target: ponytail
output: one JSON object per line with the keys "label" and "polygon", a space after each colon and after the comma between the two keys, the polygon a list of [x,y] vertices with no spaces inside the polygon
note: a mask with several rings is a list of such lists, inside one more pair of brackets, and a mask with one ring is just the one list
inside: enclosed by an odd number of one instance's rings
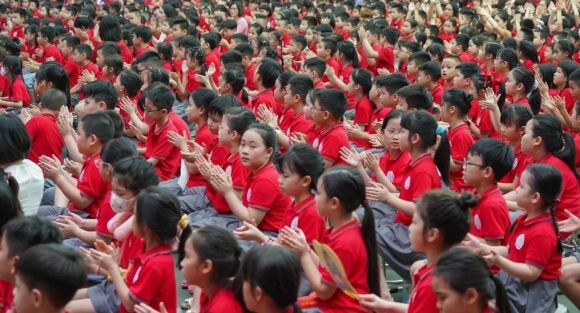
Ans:
{"label": "ponytail", "polygon": [[364,216],[361,222],[361,230],[367,253],[368,260],[367,265],[368,269],[367,280],[371,293],[380,296],[380,282],[378,278],[380,274],[379,265],[375,228],[374,215],[372,209],[371,209],[367,200],[362,203],[364,210]]}
{"label": "ponytail", "polygon": [[560,235],[559,228],[557,222],[555,210],[555,207],[552,205],[550,205],[549,208],[551,219],[555,232],[558,243],[558,252],[561,253],[563,252],[563,247],[560,239]]}
{"label": "ponytail", "polygon": [[511,309],[509,301],[505,287],[501,281],[498,277],[493,274],[489,276],[493,283],[495,290],[496,297],[495,298],[495,309],[497,313],[511,313]]}
{"label": "ponytail", "polygon": [[241,98],[241,99],[244,103],[244,105],[248,105],[249,101],[249,96],[246,90],[242,88],[241,93],[242,91]]}
{"label": "ponytail", "polygon": [[576,153],[575,147],[574,140],[571,134],[563,131],[562,136],[563,144],[562,149],[552,152],[554,155],[566,163],[566,164],[575,175],[577,180],[580,180],[580,176],[577,170],[575,165]]}
{"label": "ponytail", "polygon": [[434,157],[434,161],[439,171],[441,176],[441,180],[443,181],[446,186],[451,186],[450,173],[449,175],[450,167],[450,161],[449,163],[451,152],[451,148],[448,137],[446,131],[439,135],[440,137],[440,142],[435,153]]}

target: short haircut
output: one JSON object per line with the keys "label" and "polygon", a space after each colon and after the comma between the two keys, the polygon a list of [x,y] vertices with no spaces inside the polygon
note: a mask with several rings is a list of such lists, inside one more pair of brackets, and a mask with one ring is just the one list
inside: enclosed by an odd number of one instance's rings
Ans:
{"label": "short haircut", "polygon": [[321,110],[327,111],[337,120],[341,120],[343,117],[348,105],[348,101],[344,92],[336,89],[321,89],[314,92],[314,101],[318,101]]}
{"label": "short haircut", "polygon": [[175,98],[167,86],[161,84],[157,84],[157,85],[150,89],[145,93],[145,98],[150,100],[157,109],[166,109],[168,112],[172,109]]}
{"label": "short haircut", "polygon": [[274,86],[277,79],[283,72],[282,66],[277,62],[275,60],[266,58],[262,62],[258,67],[257,72],[260,76],[262,81],[262,86],[265,88],[270,88]]}
{"label": "short haircut", "polygon": [[119,45],[115,42],[106,41],[97,48],[97,51],[101,51],[102,55],[105,57],[113,55],[120,54],[120,49]]}
{"label": "short haircut", "polygon": [[140,38],[146,43],[150,41],[152,37],[152,32],[150,27],[146,26],[138,26],[137,28],[136,26],[133,32],[135,36],[135,37]]}
{"label": "short haircut", "polygon": [[127,91],[127,93],[130,98],[134,98],[138,93],[141,89],[143,83],[140,75],[133,71],[123,71],[119,76],[119,80],[121,84]]}
{"label": "short haircut", "polygon": [[113,68],[114,70],[115,75],[117,75],[122,71],[124,66],[124,62],[120,55],[113,55],[105,57],[104,61],[104,65],[105,65],[110,68]]}
{"label": "short haircut", "polygon": [[466,62],[460,64],[456,66],[456,70],[457,70],[462,74],[464,78],[470,78],[481,74],[481,67],[477,64],[474,62]]}
{"label": "short haircut", "polygon": [[67,47],[75,49],[74,48],[81,43],[79,38],[75,36],[67,36],[63,41],[66,45]]}
{"label": "short haircut", "polygon": [[422,51],[417,51],[419,52],[415,52],[410,55],[408,61],[409,63],[414,61],[415,65],[419,66],[429,61],[431,61],[431,59],[430,55],[426,52]]}
{"label": "short haircut", "polygon": [[86,44],[78,44],[74,49],[78,51],[79,54],[85,54],[86,59],[90,59],[92,56],[92,51],[93,51],[90,45]]}
{"label": "short haircut", "polygon": [[184,36],[179,39],[177,46],[185,48],[187,50],[191,48],[200,47],[200,41],[196,38],[193,36]]}
{"label": "short haircut", "polygon": [[62,243],[63,239],[61,231],[56,227],[52,221],[35,216],[22,216],[11,220],[2,227],[2,235],[8,245],[2,249],[8,249],[8,256],[10,257],[19,256],[28,249],[36,245],[47,243]]}
{"label": "short haircut", "polygon": [[314,85],[312,80],[309,76],[301,74],[302,75],[297,75],[291,78],[288,82],[287,86],[291,95],[299,95],[303,103],[305,103],[308,92],[314,88]]}
{"label": "short haircut", "polygon": [[113,122],[111,118],[105,113],[101,111],[84,116],[81,121],[83,130],[85,134],[85,138],[94,135],[95,135],[103,145],[113,139],[115,134],[115,130]]}
{"label": "short haircut", "polygon": [[152,69],[161,68],[162,64],[162,62],[160,56],[156,52],[152,51],[147,51],[137,58],[133,63],[135,65],[142,64],[143,67],[151,67]]}
{"label": "short haircut", "polygon": [[23,19],[27,18],[28,15],[25,9],[21,8],[17,8],[12,11],[13,15],[15,13],[17,14]]}
{"label": "short haircut", "polygon": [[205,42],[205,43],[209,44],[211,50],[214,50],[217,46],[219,41],[217,36],[213,33],[206,33],[201,36],[201,37]]}
{"label": "short haircut", "polygon": [[236,42],[239,44],[244,43],[248,43],[249,41],[247,35],[246,35],[242,33],[236,33],[231,36],[231,40]]}
{"label": "short haircut", "polygon": [[578,69],[573,72],[572,73],[568,78],[569,81],[573,81],[577,86],[580,86],[580,69]]}
{"label": "short haircut", "polygon": [[425,63],[424,63],[419,66],[419,71],[421,71],[426,75],[431,77],[431,81],[437,82],[441,77],[441,67],[438,62],[434,61],[429,61]]}
{"label": "short haircut", "polygon": [[400,73],[396,73],[389,75],[381,75],[375,78],[374,84],[379,88],[385,88],[390,95],[396,94],[398,90],[402,88],[410,85],[410,83],[404,75]]}
{"label": "short haircut", "polygon": [[223,116],[228,109],[236,107],[241,107],[242,105],[238,99],[231,95],[225,95],[215,98],[210,104],[208,110],[208,114],[215,115]]}
{"label": "short haircut", "polygon": [[247,57],[251,59],[253,56],[254,52],[254,48],[248,43],[240,43],[233,49],[241,53],[243,57]]}
{"label": "short haircut", "polygon": [[470,36],[469,36],[465,34],[458,34],[455,38],[456,44],[462,47],[462,48],[465,52],[468,48],[469,44]]}
{"label": "short haircut", "polygon": [[103,101],[106,105],[107,109],[114,110],[116,106],[118,99],[118,94],[117,90],[111,82],[103,80],[97,80],[92,82],[91,82],[84,86],[83,91],[86,99],[93,99],[97,102]]}
{"label": "short haircut", "polygon": [[32,143],[24,125],[15,114],[4,114],[0,116],[0,146],[2,147],[2,151],[0,154],[0,164],[10,164],[27,158],[30,152]]}
{"label": "short haircut", "polygon": [[53,27],[47,26],[43,26],[45,27],[41,27],[39,31],[40,35],[44,38],[47,38],[49,42],[53,42],[54,40],[55,35],[55,31]]}
{"label": "short haircut", "polygon": [[223,29],[233,30],[237,28],[237,22],[235,20],[231,19],[227,19],[223,21],[222,25]]}
{"label": "short haircut", "polygon": [[494,177],[496,182],[500,181],[513,167],[515,160],[515,155],[511,147],[496,139],[489,138],[485,138],[476,141],[469,149],[469,154],[480,157],[482,160],[482,168],[491,167],[494,173]]}
{"label": "short haircut", "polygon": [[53,111],[59,111],[62,106],[67,104],[67,98],[64,92],[56,88],[52,88],[45,91],[41,97],[40,103],[41,103],[43,108]]}
{"label": "short haircut", "polygon": [[293,41],[299,46],[301,51],[306,47],[307,47],[307,41],[304,36],[300,35],[296,35],[292,37],[292,41]]}
{"label": "short haircut", "polygon": [[234,50],[230,51],[228,51],[221,54],[220,59],[223,63],[224,64],[228,64],[232,63],[241,64],[243,58],[242,54],[238,51]]}
{"label": "short haircut", "polygon": [[431,109],[433,105],[433,101],[431,95],[422,85],[413,84],[402,88],[395,93],[400,97],[405,99],[408,105],[408,109],[414,109],[421,110],[419,109],[427,110]]}
{"label": "short haircut", "polygon": [[324,74],[326,70],[326,63],[322,58],[318,57],[314,57],[307,59],[304,63],[304,67],[312,71],[316,72],[316,73],[320,79]]}
{"label": "short haircut", "polygon": [[67,303],[73,298],[78,289],[83,287],[86,283],[86,275],[85,264],[82,257],[79,252],[72,248],[61,244],[51,243],[37,245],[23,252],[15,266],[15,273],[26,286],[30,290],[37,289],[42,292],[44,298],[48,300],[55,308],[64,308]]}
{"label": "short haircut", "polygon": [[120,138],[124,133],[124,120],[123,118],[117,111],[113,110],[104,110],[106,111],[101,111],[110,117],[113,123],[114,129],[114,137],[112,138]]}

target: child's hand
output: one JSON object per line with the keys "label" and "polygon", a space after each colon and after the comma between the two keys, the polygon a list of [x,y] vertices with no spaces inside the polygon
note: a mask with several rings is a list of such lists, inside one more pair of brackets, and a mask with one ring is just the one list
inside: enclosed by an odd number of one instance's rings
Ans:
{"label": "child's hand", "polygon": [[375,131],[376,132],[380,134],[381,132],[382,125],[383,121],[383,119],[380,120],[372,123],[372,126]]}
{"label": "child's hand", "polygon": [[371,136],[369,141],[374,148],[381,148],[385,147],[385,145],[383,141],[383,137],[379,135],[374,135],[376,136]]}
{"label": "child's hand", "polygon": [[4,108],[0,108],[0,114],[4,114],[2,115],[8,114]]}
{"label": "child's hand", "polygon": [[386,76],[391,75],[391,73],[388,69],[384,68],[379,68],[381,69],[377,69],[378,74],[380,75],[384,75]]}
{"label": "child's hand", "polygon": [[30,59],[30,55],[26,52],[21,52],[20,55],[21,59],[24,61],[28,60]]}
{"label": "child's hand", "polygon": [[259,243],[264,243],[267,239],[269,237],[262,233],[257,227],[255,220],[252,220],[252,224],[244,221],[242,226],[233,231],[233,233],[237,239],[251,241],[255,241]]}
{"label": "child's hand", "polygon": [[302,230],[298,228],[294,230],[287,226],[283,226],[285,227],[280,230],[280,234],[279,238],[282,245],[287,247],[297,252],[301,256],[305,255],[309,250],[309,246],[306,240],[306,238]]}
{"label": "child's hand", "polygon": [[229,46],[229,43],[226,41],[228,40],[222,39],[221,38],[220,45],[228,47],[226,46]]}
{"label": "child's hand", "polygon": [[580,219],[569,211],[565,209],[565,213],[568,215],[568,219],[558,222],[559,231],[562,232],[571,233],[580,230]]}
{"label": "child's hand", "polygon": [[306,134],[295,132],[296,133],[292,133],[290,138],[292,143],[292,144],[299,143],[308,143],[308,138]]}
{"label": "child's hand", "polygon": [[362,138],[364,133],[362,129],[357,125],[352,125],[352,127],[346,127],[346,131],[348,136],[352,138],[358,139]]}
{"label": "child's hand", "polygon": [[547,84],[542,80],[544,79],[539,79],[541,80],[537,80],[538,88],[541,94],[547,94],[549,90],[549,88]]}
{"label": "child's hand", "polygon": [[65,158],[63,161],[64,165],[67,169],[68,172],[74,175],[80,175],[80,173],[82,169],[82,164],[78,162]]}
{"label": "child's hand", "polygon": [[79,38],[81,42],[85,42],[89,40],[89,36],[88,36],[87,32],[84,31],[80,29],[75,29],[75,33],[78,38]]}
{"label": "child's hand", "polygon": [[29,112],[28,109],[23,109],[22,108],[21,113],[19,116],[24,125],[25,125],[29,122],[32,117]]}
{"label": "child's hand", "polygon": [[313,51],[309,50],[306,51],[305,49],[305,52],[304,52],[307,59],[312,58],[317,56]]}
{"label": "child's hand", "polygon": [[488,266],[492,266],[496,265],[497,266],[500,261],[502,257],[502,256],[498,254],[495,250],[491,250],[490,253],[491,254],[485,255],[483,257],[486,262],[487,262]]}
{"label": "child's hand", "polygon": [[171,72],[170,75],[170,79],[174,80],[178,85],[181,84],[181,80],[178,73],[174,72]]}
{"label": "child's hand", "polygon": [[76,237],[76,235],[80,229],[80,227],[72,221],[68,219],[64,216],[60,216],[56,218],[55,224],[59,229],[63,235],[64,238],[71,238]]}
{"label": "child's hand", "polygon": [[359,153],[353,148],[352,149],[348,149],[348,148],[343,146],[340,150],[340,156],[342,160],[348,164],[353,167],[358,167],[361,163],[361,157]]}
{"label": "child's hand", "polygon": [[210,64],[206,72],[206,76],[213,76],[216,72],[216,67],[214,63],[210,63]]}
{"label": "child's hand", "polygon": [[35,54],[39,57],[42,57],[44,53],[44,51],[42,49],[38,48],[35,50]]}
{"label": "child's hand", "polygon": [[187,143],[189,150],[189,151],[200,155],[204,157],[205,158],[207,158],[207,152],[206,154],[207,148],[205,144],[200,145],[195,142],[191,140],[188,140]]}
{"label": "child's hand", "polygon": [[487,249],[479,240],[479,239],[471,234],[468,234],[467,236],[462,243],[462,246],[468,249],[481,256],[483,256],[487,255],[491,253],[490,249]]}
{"label": "child's hand", "polygon": [[79,251],[84,261],[85,265],[85,267],[88,273],[93,273],[98,274],[97,271],[99,268],[94,262],[90,255],[90,251],[87,249],[81,246],[80,248],[79,246]]}
{"label": "child's hand", "polygon": [[390,309],[390,302],[383,299],[374,294],[369,294],[365,295],[359,295],[360,298],[359,302],[361,306],[370,311],[379,311],[381,312]]}
{"label": "child's hand", "polygon": [[33,116],[40,115],[41,113],[40,109],[36,106],[34,105],[30,105],[27,110],[30,115]]}
{"label": "child's hand", "polygon": [[264,104],[260,104],[258,108],[258,112],[261,118],[260,119],[261,121],[275,129],[278,128],[277,118],[279,118]]}
{"label": "child's hand", "polygon": [[485,96],[485,100],[480,101],[480,105],[486,109],[491,110],[498,107],[497,101],[499,100],[499,96],[496,96],[492,88],[486,88],[484,96]]}
{"label": "child's hand", "polygon": [[199,82],[207,87],[211,86],[210,85],[210,80],[209,76],[206,76],[197,74],[196,76],[195,74],[195,80]]}
{"label": "child's hand", "polygon": [[39,159],[39,163],[38,164],[39,166],[42,170],[45,178],[51,179],[51,180],[55,181],[57,177],[61,175],[61,164],[57,157],[53,155],[52,157],[53,158],[42,155]]}
{"label": "child's hand", "polygon": [[72,132],[72,127],[69,122],[67,116],[59,115],[58,119],[57,120],[57,124],[59,131],[63,137],[64,137],[71,134]]}
{"label": "child's hand", "polygon": [[96,79],[95,75],[91,72],[87,70],[83,70],[82,75],[84,77],[84,81],[87,83],[95,81]]}
{"label": "child's hand", "polygon": [[187,144],[187,139],[185,131],[184,131],[182,135],[180,135],[176,132],[170,131],[168,134],[168,141],[174,145],[182,150],[186,150],[188,149]]}
{"label": "child's hand", "polygon": [[168,313],[166,308],[165,307],[163,302],[161,302],[159,303],[160,311],[157,311],[147,305],[143,303],[136,305],[134,307],[135,312],[140,313]]}
{"label": "child's hand", "polygon": [[110,272],[114,270],[118,270],[118,267],[116,259],[113,255],[106,253],[101,252],[95,249],[90,249],[90,256],[96,265]]}
{"label": "child's hand", "polygon": [[362,41],[363,40],[367,38],[367,34],[365,29],[363,25],[362,27],[362,22],[361,25],[358,30],[359,37]]}
{"label": "child's hand", "polygon": [[67,26],[70,28],[74,28],[74,22],[73,20],[69,20],[67,23]]}
{"label": "child's hand", "polygon": [[84,229],[85,219],[82,218],[76,214],[69,211],[66,216],[61,216],[71,221],[76,224],[82,229]]}
{"label": "child's hand", "polygon": [[135,104],[127,97],[123,97],[120,102],[120,108],[124,111],[130,116],[136,113],[136,104]]}
{"label": "child's hand", "polygon": [[212,172],[210,182],[213,188],[217,191],[223,195],[229,192],[233,192],[233,185],[231,175],[229,175],[220,167],[215,164],[212,168]]}
{"label": "child's hand", "polygon": [[[209,182],[211,179],[212,169],[212,165],[204,156],[197,154],[191,161],[195,163],[201,175]],[[190,162],[190,160],[185,160],[189,162]]]}
{"label": "child's hand", "polygon": [[327,76],[329,79],[332,78],[336,78],[336,74],[333,67],[329,66],[327,66],[325,72]]}
{"label": "child's hand", "polygon": [[143,140],[145,138],[140,130],[133,124],[129,124],[130,133],[131,133],[139,140]]}
{"label": "child's hand", "polygon": [[565,110],[566,106],[566,104],[565,99],[558,95],[551,97],[551,99],[555,106],[559,111]]}
{"label": "child's hand", "polygon": [[366,188],[366,195],[368,200],[379,201],[385,203],[386,203],[391,195],[392,195],[386,187],[381,184],[377,183],[372,183],[372,186]]}
{"label": "child's hand", "polygon": [[370,169],[371,171],[375,173],[381,170],[379,164],[379,159],[376,155],[371,153],[367,153],[366,156],[365,161],[366,167]]}

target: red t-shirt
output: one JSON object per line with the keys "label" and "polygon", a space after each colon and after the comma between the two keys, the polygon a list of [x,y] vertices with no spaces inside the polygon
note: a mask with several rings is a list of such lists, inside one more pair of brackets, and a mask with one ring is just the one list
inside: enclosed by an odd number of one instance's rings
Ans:
{"label": "red t-shirt", "polygon": [[145,157],[146,159],[155,158],[159,160],[155,168],[160,181],[166,181],[173,178],[180,164],[181,156],[180,149],[168,141],[168,133],[171,131],[178,132],[178,130],[169,118],[163,126],[156,130],[156,123],[151,123],[147,137]]}
{"label": "red t-shirt", "polygon": [[[367,282],[368,268],[368,256],[362,234],[361,227],[355,219],[336,230],[332,228],[327,229],[322,239],[322,243],[328,245],[336,254],[341,261],[347,278],[358,294],[370,294],[370,289]],[[326,313],[358,312],[362,313],[367,311],[357,301],[345,294],[342,290],[337,288],[333,295],[328,299],[323,301],[319,301],[319,306],[320,310]],[[319,267],[322,282],[328,285],[338,287],[327,269],[320,264]]]}
{"label": "red t-shirt", "polygon": [[152,50],[149,49],[149,47],[146,47],[139,49],[135,47],[134,50],[133,58],[134,60],[138,58],[145,53]]}
{"label": "red t-shirt", "polygon": [[13,26],[11,30],[10,31],[10,38],[19,38],[21,42],[22,41],[25,39],[24,26],[25,25],[20,25],[16,26]]}
{"label": "red t-shirt", "polygon": [[318,214],[314,195],[311,195],[298,204],[294,203],[294,206],[286,211],[283,222],[283,226],[287,226],[293,228],[299,228],[304,232],[307,242],[310,243],[315,240],[320,242],[326,230],[326,220]]}
{"label": "red t-shirt", "polygon": [[7,96],[9,101],[17,102],[18,101],[22,101],[24,107],[30,106],[30,95],[21,75],[15,77],[13,82],[8,81],[9,85],[4,91],[4,96]]}
{"label": "red t-shirt", "polygon": [[264,217],[258,225],[259,229],[265,231],[277,231],[282,227],[282,223],[287,210],[292,206],[292,199],[283,194],[278,182],[280,175],[273,164],[270,162],[257,171],[256,173],[252,172],[248,175],[247,182],[242,194],[243,205],[248,208],[267,211]]}
{"label": "red t-shirt", "polygon": [[439,312],[437,305],[437,298],[432,288],[433,268],[434,270],[434,265],[425,265],[415,272],[413,279],[415,283],[415,286],[409,298],[409,305],[407,311],[409,313],[435,313]]}
{"label": "red t-shirt", "polygon": [[196,75],[200,75],[200,71],[189,70],[187,73],[187,83],[185,87],[185,89],[188,93],[192,93],[196,90],[200,88],[205,88],[205,86],[200,82],[196,80]]}
{"label": "red t-shirt", "polygon": [[[411,161],[411,156],[409,152],[401,151],[391,158],[391,156],[387,150],[379,160],[379,165],[380,169],[384,172],[387,178],[397,189],[401,190],[403,187],[403,181],[407,167]],[[373,172],[371,178],[376,181],[376,176]]]}
{"label": "red t-shirt", "polygon": [[298,54],[292,58],[292,63],[291,65],[293,69],[297,72],[301,72],[303,63],[307,60],[307,58],[304,53],[300,53]]}
{"label": "red t-shirt", "polygon": [[[340,73],[341,71],[341,67],[340,65],[334,57],[330,57],[326,62],[327,69],[328,67],[332,67],[333,68],[335,73]],[[321,78],[322,82],[325,83],[329,81],[327,76],[325,73]]]}
{"label": "red t-shirt", "polygon": [[[474,140],[468,126],[464,123],[448,131],[448,136],[451,149],[451,158],[457,163],[463,164],[464,160],[468,156],[469,149],[474,142]],[[456,172],[450,171],[450,176],[452,185],[451,189],[457,192],[461,192],[465,189],[469,189],[472,188],[463,181],[463,167],[461,167]]]}
{"label": "red t-shirt", "polygon": [[128,269],[132,265],[134,264],[134,260],[142,254],[145,248],[145,244],[143,239],[134,235],[135,234],[131,231],[130,235],[121,243],[121,250],[119,262],[119,266],[124,269]]}
{"label": "red t-shirt", "polygon": [[252,98],[251,103],[252,110],[257,118],[261,118],[258,112],[260,104],[263,104],[272,111],[276,115],[280,115],[281,109],[276,101],[274,97],[274,92],[269,88],[261,91],[255,96]]}
{"label": "red t-shirt", "polygon": [[286,131],[286,136],[290,137],[292,133],[300,133],[307,134],[312,127],[313,125],[313,121],[305,118],[304,112],[299,112],[301,113],[294,113],[294,116],[290,118],[289,125]]}
{"label": "red t-shirt", "polygon": [[55,61],[62,65],[63,63],[63,58],[62,54],[58,48],[53,44],[52,44],[45,48],[45,50],[43,56],[43,61],[49,58],[53,58],[54,60]]}
{"label": "red t-shirt", "polygon": [[220,76],[221,76],[221,67],[220,58],[219,58],[217,49],[215,49],[210,52],[206,54],[205,63],[206,63],[206,67],[209,68],[210,64],[214,64],[216,70],[215,73],[212,77],[214,81],[215,84],[218,85]]}
{"label": "red t-shirt", "polygon": [[0,280],[0,313],[6,313],[12,308],[14,300],[13,293],[14,286],[9,282],[8,281]]}
{"label": "red t-shirt", "polygon": [[468,52],[470,51],[465,51],[458,56],[458,57],[461,61],[462,62],[472,62],[474,61],[473,56]]}
{"label": "red t-shirt", "polygon": [[487,240],[502,240],[502,244],[504,244],[503,240],[507,230],[511,223],[507,204],[498,186],[496,185],[479,195],[479,203],[471,210],[472,218],[470,233],[480,238]]}
{"label": "red t-shirt", "polygon": [[28,53],[31,59],[35,61],[39,60],[42,58],[37,56],[36,51],[38,49],[42,50],[44,54],[44,47],[40,45],[36,46],[33,45],[26,42],[23,48],[22,47],[22,52]]}
{"label": "red t-shirt", "polygon": [[527,96],[524,96],[514,101],[512,101],[512,105],[519,104],[527,107],[530,108],[530,105]]}
{"label": "red t-shirt", "polygon": [[528,220],[528,213],[524,214],[517,219],[508,240],[508,259],[513,262],[529,264],[541,269],[542,271],[538,279],[547,280],[554,280],[560,277],[560,270],[562,259],[562,253],[557,250],[558,241],[550,213],[548,212],[535,217]]}
{"label": "red t-shirt", "polygon": [[69,207],[72,210],[77,210],[86,212],[93,218],[97,216],[97,213],[102,201],[110,188],[110,184],[102,178],[99,171],[100,155],[96,153],[96,155],[86,158],[83,164],[83,166],[77,182],[77,188],[83,197],[92,200],[91,204],[84,209],[80,209],[72,202]]}
{"label": "red t-shirt", "polygon": [[[221,168],[231,177],[234,190],[243,190],[247,183],[247,180],[250,170],[241,163],[239,152],[229,156]],[[206,189],[206,194],[208,198],[213,205],[216,212],[220,214],[230,214],[232,213],[228,203],[222,194],[218,192],[208,183]]]}
{"label": "red t-shirt", "polygon": [[[440,189],[442,185],[440,176],[435,163],[430,153],[426,153],[413,160],[407,165],[403,187],[400,191],[399,199],[410,201],[415,201],[421,197],[425,193],[434,189]],[[397,211],[395,221],[406,226],[410,225],[413,217],[401,211]]]}
{"label": "red t-shirt", "polygon": [[38,163],[39,158],[43,155],[51,157],[54,155],[61,159],[62,151],[64,144],[64,140],[58,129],[56,116],[50,113],[43,113],[43,114],[32,117],[26,125],[26,129],[32,142],[32,146],[28,158],[35,163]]}
{"label": "red t-shirt", "polygon": [[328,161],[333,162],[333,166],[349,165],[340,158],[340,151],[343,146],[350,149],[350,145],[346,131],[342,122],[338,122],[328,127],[322,127],[318,132],[317,138],[313,140],[312,146],[320,152],[323,158]]}
{"label": "red t-shirt", "polygon": [[523,171],[527,165],[527,159],[530,157],[522,152],[521,144],[514,149],[515,157],[514,163],[511,170],[499,181],[502,183],[513,183],[516,176],[520,177]]}
{"label": "red t-shirt", "polygon": [[255,82],[254,81],[254,75],[257,68],[257,67],[256,63],[252,62],[248,67],[245,72],[245,84],[244,86],[251,90],[257,90],[258,88]]}
{"label": "red t-shirt", "polygon": [[243,313],[243,309],[241,304],[237,301],[235,296],[233,292],[230,288],[224,288],[222,285],[215,290],[213,294],[209,298],[203,291],[200,295],[200,312],[207,313],[217,313],[221,312],[236,313]]}
{"label": "red t-shirt", "polygon": [[[203,147],[204,146],[209,149],[213,142],[217,139],[217,135],[212,134],[209,129],[208,124],[205,124],[198,128],[194,141],[198,144]],[[207,182],[203,176],[203,175],[199,174],[190,174],[189,179],[187,183],[187,187],[206,186]]]}
{"label": "red t-shirt", "polygon": [[370,134],[376,134],[376,132],[373,127],[373,124],[382,121],[392,110],[391,108],[387,107],[381,107],[376,109],[375,109],[371,117],[370,123],[369,123],[365,129],[365,133],[366,132]]}
{"label": "red t-shirt", "polygon": [[[487,133],[489,138],[493,138],[501,140],[502,138],[501,133],[497,132],[493,126],[491,118],[491,114],[490,111],[481,106],[477,114],[477,118],[475,120],[475,125],[477,126],[481,133]],[[476,139],[478,138],[473,138]]]}
{"label": "red t-shirt", "polygon": [[441,105],[441,102],[444,91],[445,91],[443,87],[439,84],[437,84],[433,89],[429,90],[430,94],[432,95],[432,99],[434,103]]}
{"label": "red t-shirt", "polygon": [[[364,96],[356,103],[355,109],[354,120],[354,124],[362,128],[363,130],[367,128],[371,121],[373,114],[374,108],[373,110],[372,104],[368,97]],[[369,140],[361,139],[349,138],[349,140],[359,147],[367,148],[371,147]]]}
{"label": "red t-shirt", "polygon": [[81,68],[74,60],[74,58],[65,58],[67,59],[63,59],[65,71],[68,72],[69,76],[69,82],[71,87],[73,87],[78,84],[78,80],[81,74]]}
{"label": "red t-shirt", "polygon": [[[134,265],[127,273],[126,280],[127,286],[130,291],[129,296],[137,302],[146,303],[155,310],[160,311],[159,305],[162,301],[168,312],[176,312],[177,308],[177,296],[175,276],[175,266],[171,251],[171,245],[161,245],[143,253],[135,260]],[[120,313],[128,313],[123,304],[120,307]]]}
{"label": "red t-shirt", "polygon": [[[349,64],[341,69],[340,73],[337,73],[337,75],[338,79],[342,81],[344,84],[348,85],[350,81],[351,75],[354,69],[352,65]],[[344,93],[347,97],[348,103],[347,110],[355,109],[355,108],[357,104],[356,97],[352,94],[348,92]],[[338,90],[338,88],[335,84],[334,88]]]}
{"label": "red t-shirt", "polygon": [[283,106],[284,105],[278,103],[278,106],[282,108],[277,121],[280,129],[284,132],[286,132],[295,114],[294,109],[289,107]]}
{"label": "red t-shirt", "polygon": [[99,208],[97,214],[96,218],[97,222],[95,229],[95,231],[98,235],[110,238],[113,238],[113,234],[109,231],[107,226],[109,221],[113,218],[116,214],[111,207],[110,202],[112,192],[113,191],[109,190],[103,199]]}

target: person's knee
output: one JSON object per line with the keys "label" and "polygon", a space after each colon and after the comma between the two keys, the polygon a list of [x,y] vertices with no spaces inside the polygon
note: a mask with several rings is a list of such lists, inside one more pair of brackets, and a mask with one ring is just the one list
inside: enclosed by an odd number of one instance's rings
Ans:
{"label": "person's knee", "polygon": [[574,285],[580,285],[580,264],[572,264],[570,265],[564,266],[561,270],[561,275],[558,280],[558,285],[564,287],[568,287]]}

